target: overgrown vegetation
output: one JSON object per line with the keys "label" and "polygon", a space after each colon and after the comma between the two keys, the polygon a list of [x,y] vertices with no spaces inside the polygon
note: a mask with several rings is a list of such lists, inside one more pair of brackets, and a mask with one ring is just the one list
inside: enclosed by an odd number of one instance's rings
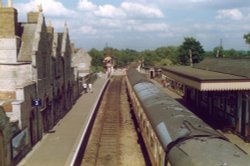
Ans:
{"label": "overgrown vegetation", "polygon": [[[192,58],[193,63],[197,63],[206,57],[240,57],[249,56],[250,54],[248,51],[239,51],[232,49],[224,50],[222,46],[215,47],[212,51],[205,51],[199,41],[192,37],[185,37],[183,43],[179,46],[171,46],[161,47],[154,50],[145,50],[140,52],[130,49],[124,49],[120,50],[108,47],[107,47],[102,50],[98,50],[94,48],[88,52],[92,59],[91,68],[93,72],[104,71],[102,62],[104,57],[107,53],[111,56],[116,59],[116,68],[121,68],[125,67],[132,62],[139,62],[143,61],[145,66],[157,66],[180,65],[190,65],[190,53]],[[250,34],[248,34],[243,37],[246,41],[246,43],[249,43]]]}

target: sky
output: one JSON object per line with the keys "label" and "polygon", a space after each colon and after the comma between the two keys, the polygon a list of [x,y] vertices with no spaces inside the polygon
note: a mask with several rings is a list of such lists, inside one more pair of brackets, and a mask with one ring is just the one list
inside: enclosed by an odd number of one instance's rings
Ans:
{"label": "sky", "polygon": [[[19,21],[25,21],[27,12],[37,10],[37,5],[41,3],[46,21],[46,23],[51,22],[57,32],[63,31],[66,22],[69,29],[70,39],[78,47],[84,48],[86,50],[90,50],[91,48],[102,49],[107,46],[119,49],[133,49],[139,51],[147,49],[153,49],[164,46],[178,46],[182,44],[185,37],[194,37],[199,41],[205,50],[213,50],[213,48],[221,44],[225,49],[250,50],[250,46],[244,43],[243,35],[250,32],[250,0],[13,0],[14,6],[18,11],[19,15]],[[7,4],[7,0],[2,1]]]}

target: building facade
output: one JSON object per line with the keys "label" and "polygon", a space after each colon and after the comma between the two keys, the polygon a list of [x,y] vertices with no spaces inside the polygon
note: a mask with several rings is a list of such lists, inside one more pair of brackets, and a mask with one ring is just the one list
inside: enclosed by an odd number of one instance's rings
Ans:
{"label": "building facade", "polygon": [[43,136],[44,133],[49,132],[62,117],[69,111],[77,97],[79,97],[80,92],[79,87],[79,80],[78,75],[74,75],[74,69],[71,64],[72,49],[68,29],[66,24],[63,32],[55,32],[51,24],[47,25],[41,9],[27,14],[27,21],[22,23],[18,22],[18,12],[12,5],[12,1],[9,0],[7,7],[3,6],[0,0],[0,94],[0,148],[0,166],[16,165],[31,149]]}

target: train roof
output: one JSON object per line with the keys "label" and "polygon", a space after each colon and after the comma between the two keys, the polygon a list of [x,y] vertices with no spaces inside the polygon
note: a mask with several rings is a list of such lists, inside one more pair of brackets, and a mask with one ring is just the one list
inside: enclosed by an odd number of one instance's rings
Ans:
{"label": "train roof", "polygon": [[128,78],[129,80],[131,85],[133,86],[138,83],[143,82],[150,82],[148,79],[147,81],[146,74],[139,73],[135,68],[130,68],[130,70],[129,68],[127,72]]}
{"label": "train roof", "polygon": [[170,161],[172,165],[185,166],[215,166],[213,165],[220,166],[249,166],[250,156],[233,144],[229,142],[219,139],[202,138],[198,139],[191,139],[172,148],[173,149],[169,152],[168,157],[172,159]]}
{"label": "train roof", "polygon": [[[140,102],[143,103],[143,108],[160,142],[171,159],[171,163],[174,165],[183,166],[189,165],[190,166],[196,166],[213,165],[218,162],[218,165],[236,166],[239,165],[250,166],[250,156],[233,144],[229,142],[225,137],[210,127],[203,121],[190,111],[178,102],[163,92],[152,83],[148,82],[137,83],[134,88],[138,97],[140,98]],[[185,157],[180,157],[185,154]]]}
{"label": "train roof", "polygon": [[215,135],[219,137],[224,137],[209,126],[203,121],[178,102],[159,89],[151,83],[147,82],[143,82],[135,85],[134,88],[140,100],[143,104],[144,110],[147,116],[150,121],[152,126],[156,132],[163,146],[167,149],[167,145],[172,142],[182,137],[186,136],[202,134],[203,135]]}
{"label": "train roof", "polygon": [[141,77],[139,73],[136,70],[128,72],[128,78],[132,84],[135,92],[148,119],[162,146],[165,150],[172,165],[185,166],[187,165],[192,166],[216,165],[227,166],[236,166],[240,165],[245,166],[250,166],[250,156],[238,147],[230,142],[222,135],[212,128],[181,104],[157,87],[152,83]]}

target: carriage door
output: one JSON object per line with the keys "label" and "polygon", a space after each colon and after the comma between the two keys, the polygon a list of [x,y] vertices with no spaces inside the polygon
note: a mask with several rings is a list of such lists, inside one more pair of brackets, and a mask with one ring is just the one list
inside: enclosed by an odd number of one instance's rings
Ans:
{"label": "carriage door", "polygon": [[154,73],[151,69],[150,74],[150,78],[153,79],[154,77]]}
{"label": "carriage door", "polygon": [[242,100],[241,115],[241,135],[244,136],[245,136],[246,132],[246,115],[247,103],[245,95],[242,96]]}

